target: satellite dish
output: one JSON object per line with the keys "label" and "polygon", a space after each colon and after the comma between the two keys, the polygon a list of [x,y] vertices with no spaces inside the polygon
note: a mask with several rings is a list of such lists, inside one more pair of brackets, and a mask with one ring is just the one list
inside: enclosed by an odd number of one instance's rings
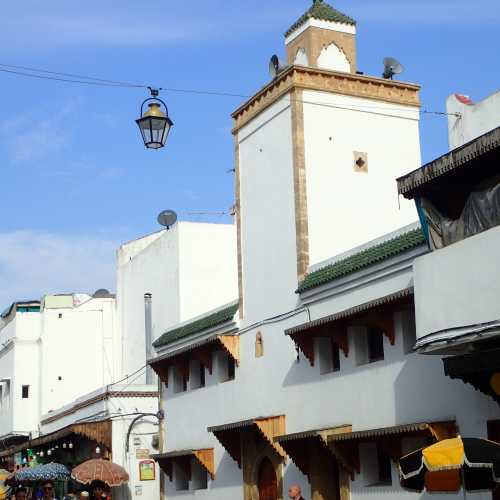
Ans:
{"label": "satellite dish", "polygon": [[270,60],[269,65],[269,73],[270,75],[273,79],[277,77],[281,72],[285,70],[287,66],[283,65],[280,61],[277,55],[273,55]]}
{"label": "satellite dish", "polygon": [[93,295],[94,298],[106,298],[110,297],[110,294],[109,290],[105,289],[98,289]]}
{"label": "satellite dish", "polygon": [[165,210],[160,213],[157,218],[158,223],[162,226],[169,230],[171,226],[173,226],[177,221],[177,215],[175,211],[171,210]]}
{"label": "satellite dish", "polygon": [[394,58],[390,57],[384,58],[384,70],[383,77],[387,79],[391,79],[392,81],[394,75],[401,74],[404,70],[404,68],[400,62]]}

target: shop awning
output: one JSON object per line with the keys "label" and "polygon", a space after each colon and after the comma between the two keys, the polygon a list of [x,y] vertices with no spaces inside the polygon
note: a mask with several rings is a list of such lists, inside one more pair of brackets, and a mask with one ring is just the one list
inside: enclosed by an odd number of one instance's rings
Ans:
{"label": "shop awning", "polygon": [[395,342],[395,330],[393,313],[396,307],[407,308],[413,303],[413,288],[408,288],[397,292],[362,304],[339,312],[286,330],[284,334],[291,338],[313,366],[315,362],[314,347],[314,337],[329,337],[336,342],[347,358],[349,352],[347,333],[348,326],[359,325],[374,326],[380,328],[388,338],[393,346]]}
{"label": "shop awning", "polygon": [[208,432],[212,432],[232,458],[237,462],[241,469],[242,458],[241,441],[241,432],[246,429],[251,429],[271,446],[278,455],[284,459],[287,457],[286,453],[279,443],[275,442],[274,438],[278,436],[283,435],[286,431],[286,420],[284,415],[279,416],[261,417],[207,428]]}
{"label": "shop awning", "polygon": [[338,459],[351,473],[360,473],[359,444],[363,442],[377,442],[389,457],[394,461],[398,460],[402,457],[401,442],[402,437],[419,436],[427,437],[433,441],[439,441],[447,438],[456,437],[457,433],[457,427],[455,421],[438,421],[440,422],[420,423],[414,423],[389,427],[350,432],[331,434],[327,439],[330,448]]}
{"label": "shop awning", "polygon": [[176,463],[186,474],[188,478],[191,478],[191,462],[193,458],[197,460],[199,464],[203,467],[213,480],[215,479],[215,473],[214,450],[213,448],[206,448],[208,449],[190,450],[176,451],[160,454],[152,455],[152,458],[158,463],[160,467],[169,477],[172,481],[173,473],[173,464]]}
{"label": "shop awning", "polygon": [[46,445],[74,435],[84,437],[97,443],[104,447],[108,450],[112,451],[112,424],[109,419],[104,421],[75,424],[71,425],[52,433],[42,436],[38,438],[26,441],[22,444],[13,447],[0,453],[0,457],[9,456],[21,451]]}
{"label": "shop awning", "polygon": [[201,341],[156,358],[149,361],[149,364],[165,384],[168,385],[168,372],[171,365],[177,368],[182,375],[189,379],[189,361],[196,358],[208,371],[211,375],[213,370],[212,355],[215,350],[223,349],[228,355],[232,357],[238,367],[240,358],[239,349],[240,338],[236,335],[214,335]]}
{"label": "shop awning", "polygon": [[344,433],[352,431],[350,425],[340,426],[307,431],[291,434],[276,437],[275,440],[284,450],[303,474],[309,477],[311,472],[311,455],[315,455],[324,461],[335,461],[335,456],[328,446],[328,437],[337,433]]}
{"label": "shop awning", "polygon": [[476,389],[493,398],[496,402],[500,404],[500,348],[474,352],[470,354],[445,358],[443,360],[445,374],[453,379],[461,379],[463,382],[471,385]]}

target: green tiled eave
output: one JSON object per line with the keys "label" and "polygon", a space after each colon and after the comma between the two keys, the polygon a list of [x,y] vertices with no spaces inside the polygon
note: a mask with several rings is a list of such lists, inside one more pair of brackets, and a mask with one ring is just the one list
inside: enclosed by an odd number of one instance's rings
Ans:
{"label": "green tiled eave", "polygon": [[418,228],[403,234],[385,242],[377,244],[309,274],[300,284],[297,292],[301,293],[368,267],[381,262],[404,252],[418,247],[424,244],[426,240],[422,230]]}
{"label": "green tiled eave", "polygon": [[238,303],[232,304],[220,310],[194,321],[177,328],[165,332],[159,339],[154,342],[153,347],[158,348],[163,347],[177,341],[203,331],[233,320],[235,315],[238,310]]}
{"label": "green tiled eave", "polygon": [[333,7],[321,0],[314,0],[312,7],[291,26],[285,34],[285,38],[288,36],[294,31],[312,18],[320,20],[352,25],[356,26],[356,21],[350,17],[333,8]]}

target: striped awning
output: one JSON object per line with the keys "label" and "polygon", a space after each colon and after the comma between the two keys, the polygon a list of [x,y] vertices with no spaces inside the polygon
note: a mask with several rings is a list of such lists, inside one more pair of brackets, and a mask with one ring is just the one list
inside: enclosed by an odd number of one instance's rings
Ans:
{"label": "striped awning", "polygon": [[163,471],[169,476],[170,480],[172,480],[173,474],[173,464],[175,463],[185,471],[188,478],[191,478],[191,460],[194,458],[203,467],[213,480],[215,479],[215,473],[214,450],[213,448],[204,448],[206,449],[189,450],[173,451],[165,453],[152,455],[151,458],[155,460]]}

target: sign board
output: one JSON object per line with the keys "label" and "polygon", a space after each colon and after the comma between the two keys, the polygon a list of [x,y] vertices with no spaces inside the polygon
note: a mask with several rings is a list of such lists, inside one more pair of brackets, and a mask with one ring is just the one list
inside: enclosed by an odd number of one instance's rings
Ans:
{"label": "sign board", "polygon": [[136,459],[141,460],[149,459],[150,457],[150,453],[149,449],[142,449],[138,448],[137,450],[136,448]]}
{"label": "sign board", "polygon": [[139,464],[139,475],[140,481],[151,481],[155,480],[155,462],[152,460],[142,460]]}

